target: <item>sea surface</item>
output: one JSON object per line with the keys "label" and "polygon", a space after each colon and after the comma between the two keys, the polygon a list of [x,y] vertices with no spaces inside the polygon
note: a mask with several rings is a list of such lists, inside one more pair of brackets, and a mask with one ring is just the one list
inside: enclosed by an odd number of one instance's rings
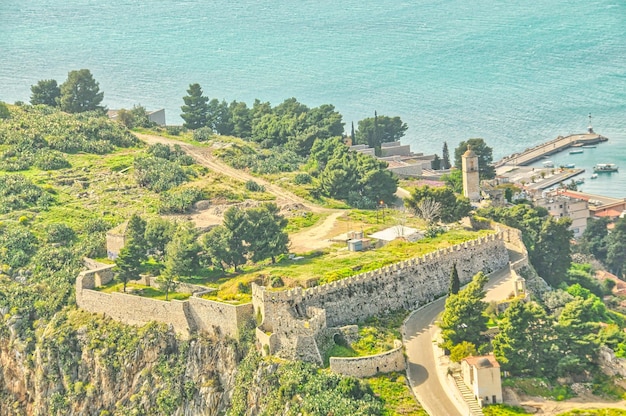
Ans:
{"label": "sea surface", "polygon": [[0,101],[29,101],[31,85],[44,78],[63,82],[70,70],[88,68],[100,84],[108,108],[129,108],[138,103],[149,109],[165,108],[168,124],[180,124],[180,105],[190,83],[200,83],[207,97],[252,103],[255,97],[275,105],[292,96],[310,107],[331,102],[344,117],[347,133],[352,122],[378,114],[401,117],[410,126],[403,141],[411,144],[414,152],[441,153],[443,140],[453,149],[462,140],[481,136],[493,149],[497,158],[557,137],[585,131],[591,112],[593,128],[611,140],[582,155],[563,154],[564,162],[582,164],[617,163],[623,170],[599,180],[585,182],[584,191],[626,197],[626,0],[546,0],[535,2],[476,0],[471,1],[347,0],[161,0],[157,2],[134,0],[0,0]]}

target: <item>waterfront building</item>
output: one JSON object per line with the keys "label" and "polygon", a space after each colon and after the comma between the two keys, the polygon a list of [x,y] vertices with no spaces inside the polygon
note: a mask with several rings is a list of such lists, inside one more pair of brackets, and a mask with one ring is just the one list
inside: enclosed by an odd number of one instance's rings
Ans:
{"label": "waterfront building", "polygon": [[590,211],[587,199],[565,194],[561,189],[549,192],[544,192],[540,198],[535,199],[536,205],[547,209],[551,216],[555,218],[569,217],[572,221],[572,225],[568,229],[573,232],[575,238],[581,237],[587,226],[587,222],[590,215]]}

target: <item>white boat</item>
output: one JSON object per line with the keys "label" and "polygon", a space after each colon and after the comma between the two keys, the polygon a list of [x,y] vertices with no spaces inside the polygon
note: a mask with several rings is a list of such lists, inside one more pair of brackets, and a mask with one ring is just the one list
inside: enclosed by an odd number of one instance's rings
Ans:
{"label": "white boat", "polygon": [[550,160],[546,160],[548,161],[544,161],[542,164],[544,168],[552,168],[554,167],[554,163]]}
{"label": "white boat", "polygon": [[591,175],[590,179],[595,179],[599,176],[595,173]]}
{"label": "white boat", "polygon": [[580,185],[584,183],[585,182],[584,178],[580,178],[576,180],[575,179],[575,183],[578,185]]}
{"label": "white boat", "polygon": [[567,165],[566,163],[565,168],[572,169],[570,168],[575,168],[575,164],[571,163],[568,164]]}
{"label": "white boat", "polygon": [[603,163],[601,164],[597,164],[593,167],[593,171],[596,173],[604,173],[617,172],[619,167],[615,164],[611,163]]}
{"label": "white boat", "polygon": [[573,150],[568,153],[570,154],[581,154],[585,151],[581,150]]}

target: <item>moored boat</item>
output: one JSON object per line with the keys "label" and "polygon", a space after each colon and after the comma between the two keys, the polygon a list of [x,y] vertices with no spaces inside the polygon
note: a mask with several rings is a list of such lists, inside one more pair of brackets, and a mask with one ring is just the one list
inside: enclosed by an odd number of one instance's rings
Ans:
{"label": "moored boat", "polygon": [[570,154],[581,154],[585,151],[581,150],[573,150],[568,153]]}
{"label": "moored boat", "polygon": [[595,173],[593,173],[590,178],[591,179],[595,179],[599,176]]}
{"label": "moored boat", "polygon": [[617,172],[619,167],[615,164],[611,163],[600,163],[602,164],[597,164],[593,167],[593,171],[597,173],[604,173]]}
{"label": "moored boat", "polygon": [[546,160],[548,161],[544,161],[542,164],[544,168],[552,168],[554,167],[554,163],[550,160]]}

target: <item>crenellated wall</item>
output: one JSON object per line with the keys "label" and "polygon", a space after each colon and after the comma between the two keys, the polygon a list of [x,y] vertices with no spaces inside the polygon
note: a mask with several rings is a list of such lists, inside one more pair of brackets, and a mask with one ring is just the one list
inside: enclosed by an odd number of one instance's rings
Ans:
{"label": "crenellated wall", "polygon": [[360,378],[365,377],[371,377],[379,373],[387,373],[397,371],[404,371],[406,367],[406,361],[404,355],[401,341],[397,340],[394,343],[394,349],[386,352],[375,355],[360,357],[330,357],[330,370],[336,373]]}
{"label": "crenellated wall", "polygon": [[273,333],[277,335],[277,342],[273,346],[277,355],[287,358],[294,357],[293,343],[296,336],[304,336],[294,329],[306,326],[312,330],[320,325],[308,312],[311,307],[325,311],[326,327],[331,328],[363,321],[369,317],[400,309],[411,310],[440,296],[447,292],[452,266],[456,264],[461,282],[466,283],[477,273],[481,271],[488,273],[508,266],[509,256],[501,233],[497,233],[415,258],[328,284],[308,289],[299,288],[283,291],[272,291],[253,284],[252,290],[254,310],[261,319],[260,329],[267,334]]}
{"label": "crenellated wall", "polygon": [[[234,305],[193,297],[185,301],[162,301],[128,294],[99,292],[92,289],[107,283],[113,278],[112,265],[80,273],[76,281],[76,297],[78,306],[91,312],[102,313],[127,324],[140,324],[156,321],[172,325],[176,332],[186,337],[198,330],[220,336],[237,337],[241,324],[255,316],[260,324],[256,330],[258,343],[270,353],[286,358],[322,363],[320,348],[332,342],[333,335],[342,332],[338,327],[362,321],[370,317],[401,309],[411,310],[431,301],[447,292],[452,266],[456,265],[461,282],[466,283],[479,271],[488,273],[508,266],[509,256],[504,242],[523,246],[518,230],[506,228],[497,228],[497,233],[408,260],[328,284],[307,289],[297,288],[281,291],[270,290],[252,283],[252,304]],[[365,372],[382,367],[359,364]]]}

